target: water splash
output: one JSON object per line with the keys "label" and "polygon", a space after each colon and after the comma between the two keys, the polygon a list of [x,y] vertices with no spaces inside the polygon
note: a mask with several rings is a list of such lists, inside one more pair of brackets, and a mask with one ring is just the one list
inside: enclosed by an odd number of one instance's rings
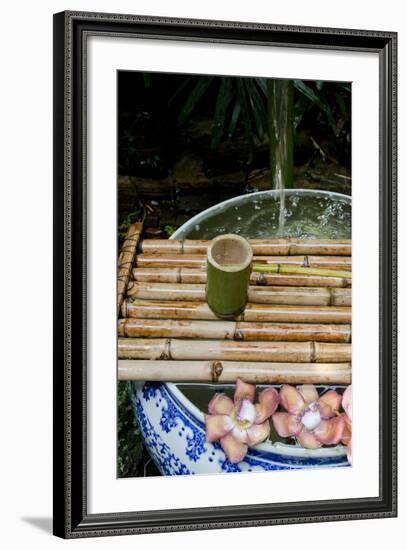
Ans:
{"label": "water splash", "polygon": [[207,219],[200,217],[199,222],[188,225],[177,234],[177,238],[208,239],[229,232],[236,233],[248,238],[264,238],[284,235],[289,237],[306,238],[318,238],[347,239],[351,237],[351,207],[350,200],[333,195],[314,191],[285,190],[280,188],[278,192],[262,193],[256,195],[250,194],[243,197],[239,203],[227,204],[209,212]]}
{"label": "water splash", "polygon": [[284,180],[282,174],[281,167],[279,167],[276,174],[277,178],[277,188],[279,191],[279,222],[277,234],[279,236],[284,236],[285,226],[286,211],[285,206],[285,189]]}
{"label": "water splash", "polygon": [[285,189],[293,187],[293,148],[294,108],[294,97],[293,84],[292,80],[282,80],[268,80],[267,86],[268,124],[271,180],[273,188],[279,191],[279,226],[277,236],[285,236],[285,219],[286,215],[285,206]]}

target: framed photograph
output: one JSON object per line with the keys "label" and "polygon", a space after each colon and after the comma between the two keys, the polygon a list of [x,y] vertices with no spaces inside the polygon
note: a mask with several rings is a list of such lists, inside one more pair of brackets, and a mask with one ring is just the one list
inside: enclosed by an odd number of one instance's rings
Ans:
{"label": "framed photograph", "polygon": [[63,11],[54,16],[54,535],[66,538],[389,517],[397,515],[396,411],[396,69],[397,35],[392,32],[302,27]]}

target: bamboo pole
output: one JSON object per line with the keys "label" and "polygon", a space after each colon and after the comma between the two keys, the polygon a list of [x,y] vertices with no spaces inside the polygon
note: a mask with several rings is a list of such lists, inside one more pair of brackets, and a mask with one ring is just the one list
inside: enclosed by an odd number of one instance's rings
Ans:
{"label": "bamboo pole", "polygon": [[352,260],[350,256],[271,256],[255,256],[254,261],[258,266],[269,265],[297,266],[299,267],[306,268],[327,269],[337,271],[343,270],[346,271],[350,271],[352,267]]}
{"label": "bamboo pole", "polygon": [[326,342],[347,343],[351,342],[351,325],[346,325],[275,323],[254,323],[230,321],[209,321],[157,319],[145,319],[130,318],[118,320],[118,335],[122,337],[153,338],[210,339],[248,341],[286,341],[307,342],[311,341]]}
{"label": "bamboo pole", "polygon": [[[350,256],[352,251],[351,240],[325,240],[289,238],[273,238],[268,239],[248,239],[254,254],[259,256],[266,255],[321,255]],[[198,254],[205,255],[210,241],[204,240],[167,240],[152,239],[142,241],[140,245],[140,249],[143,253],[150,254]]]}
{"label": "bamboo pole", "polygon": [[176,361],[160,360],[156,361],[142,360],[118,360],[118,376],[119,380],[143,381],[147,380],[158,381],[218,383],[222,384],[235,383],[237,378],[253,384],[351,384],[351,365],[347,363],[276,363],[229,361]]}
{"label": "bamboo pole", "polygon": [[136,262],[137,267],[149,267],[158,268],[176,267],[180,266],[185,267],[193,267],[202,269],[206,267],[206,257],[199,255],[164,254],[166,255],[156,254],[146,254],[142,253],[137,255]]}
{"label": "bamboo pole", "polygon": [[197,284],[191,284],[151,283],[143,283],[133,282],[128,285],[127,293],[127,297],[131,299],[156,300],[196,301],[200,302],[205,301],[206,296],[205,285]]}
{"label": "bamboo pole", "polygon": [[248,295],[251,303],[286,305],[317,305],[326,306],[330,305],[335,306],[351,306],[351,298],[352,296],[351,289],[339,289],[324,287],[278,287],[274,288],[266,287],[250,287]]}
{"label": "bamboo pole", "polygon": [[135,256],[142,229],[142,223],[136,223],[129,225],[124,242],[122,246],[118,261],[118,272],[117,295],[117,312],[119,314],[133,266]]}
{"label": "bamboo pole", "polygon": [[[235,319],[250,322],[301,323],[351,324],[351,307],[323,306],[279,306],[268,304],[256,304],[248,303],[244,312]],[[217,318],[206,303],[201,302],[153,301],[135,300],[131,303],[127,300],[123,303],[122,312],[122,317],[158,319],[184,319],[207,320],[216,320]]]}
{"label": "bamboo pole", "polygon": [[[306,286],[313,287],[351,287],[351,279],[347,278],[306,275],[285,274],[279,273],[268,273],[252,272],[249,283],[261,286],[291,286],[302,287]],[[134,281],[143,283],[171,283],[202,284],[206,284],[206,271],[199,268],[170,267],[168,268],[134,268],[132,272]]]}
{"label": "bamboo pole", "polygon": [[[247,294],[250,302],[255,303],[265,303],[283,305],[318,305],[351,306],[351,289],[347,288],[311,287],[268,287],[250,286],[247,292],[244,284],[241,290]],[[205,285],[177,283],[144,283],[132,282],[128,284],[127,295],[130,299],[157,300],[205,301],[207,295]],[[219,286],[219,293],[228,294],[227,282],[225,287]],[[229,280],[229,289],[232,286]]]}
{"label": "bamboo pole", "polygon": [[293,265],[271,264],[253,264],[253,271],[266,274],[274,273],[293,274],[307,276],[337,277],[351,279],[352,275],[351,270],[345,270],[329,269],[314,267],[304,267]]}
{"label": "bamboo pole", "polygon": [[199,268],[168,267],[170,268],[133,268],[133,277],[136,282],[153,283],[174,283],[197,284],[206,284],[206,271]]}
{"label": "bamboo pole", "polygon": [[351,345],[339,343],[297,342],[246,342],[222,340],[196,340],[192,346],[190,340],[174,339],[166,339],[118,338],[118,359],[138,359],[159,360],[168,359],[181,360],[258,361],[306,363],[321,363],[351,362]]}
{"label": "bamboo pole", "polygon": [[[301,268],[309,268],[349,271],[351,270],[351,257],[343,256],[310,256],[294,255],[292,256],[253,256],[253,262],[258,265],[287,266],[295,266]],[[198,254],[146,254],[142,253],[137,255],[136,261],[137,267],[162,268],[177,267],[196,268],[205,269],[206,263],[206,257]],[[301,275],[307,272],[300,271]],[[324,273],[316,273],[322,275]],[[344,275],[337,275],[342,277]]]}

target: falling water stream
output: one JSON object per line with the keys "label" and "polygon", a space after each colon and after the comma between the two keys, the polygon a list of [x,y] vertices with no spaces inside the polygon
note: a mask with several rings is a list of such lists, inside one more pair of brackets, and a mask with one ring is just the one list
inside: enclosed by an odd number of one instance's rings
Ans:
{"label": "falling water stream", "polygon": [[277,80],[273,79],[267,82],[268,129],[269,135],[269,151],[270,173],[272,188],[278,190],[279,206],[279,224],[277,236],[284,236],[286,212],[285,207],[285,189],[293,188],[293,164],[294,158],[293,154],[294,126],[294,93],[292,80]]}
{"label": "falling water stream", "polygon": [[284,236],[285,226],[285,212],[286,214],[285,205],[285,189],[284,182],[281,169],[278,169],[277,176],[277,188],[279,191],[279,222],[277,234],[279,236]]}

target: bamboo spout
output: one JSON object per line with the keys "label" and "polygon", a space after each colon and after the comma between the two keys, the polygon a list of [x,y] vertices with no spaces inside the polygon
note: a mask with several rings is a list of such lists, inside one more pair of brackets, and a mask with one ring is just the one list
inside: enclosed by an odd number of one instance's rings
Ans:
{"label": "bamboo spout", "polygon": [[208,247],[206,269],[207,273],[206,292],[206,297],[208,305],[217,316],[225,318],[233,318],[242,312],[248,300],[248,288],[252,265],[253,253],[247,240],[237,235],[221,235],[213,239]]}

